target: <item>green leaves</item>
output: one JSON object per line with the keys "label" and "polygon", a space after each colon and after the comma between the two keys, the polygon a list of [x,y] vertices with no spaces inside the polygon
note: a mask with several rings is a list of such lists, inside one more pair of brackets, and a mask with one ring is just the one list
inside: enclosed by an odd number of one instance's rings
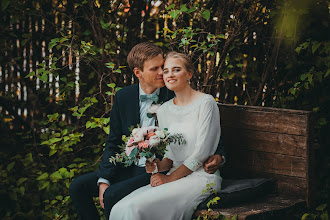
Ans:
{"label": "green leaves", "polygon": [[110,118],[97,118],[91,117],[91,119],[90,120],[86,122],[86,128],[98,128],[96,127],[103,128],[105,126],[107,126],[109,124]]}
{"label": "green leaves", "polygon": [[321,43],[319,42],[313,41],[312,44],[312,53],[314,54],[319,47],[320,47]]}
{"label": "green leaves", "polygon": [[17,187],[18,186],[25,182],[28,178],[27,178],[23,177],[25,178],[21,178],[17,181],[16,185],[17,183]]}
{"label": "green leaves", "polygon": [[59,117],[59,113],[55,113],[53,114],[47,115],[48,121],[50,122],[57,121]]}
{"label": "green leaves", "polygon": [[92,122],[88,121],[86,123],[86,127],[87,129],[91,127],[93,124]]}
{"label": "green leaves", "polygon": [[115,83],[111,83],[106,85],[110,88],[115,88],[116,83],[115,85]]}
{"label": "green leaves", "polygon": [[212,199],[207,203],[207,207],[210,208],[212,204],[213,205],[216,205],[220,199],[220,197],[216,196],[218,197],[215,197]]}
{"label": "green leaves", "polygon": [[171,10],[173,11],[170,11],[169,15],[175,20],[178,18],[180,11],[176,10]]}
{"label": "green leaves", "polygon": [[96,97],[86,97],[81,103],[82,106],[80,107],[76,106],[73,108],[68,109],[71,111],[73,111],[73,113],[72,115],[77,117],[80,118],[83,116],[84,116],[84,112],[89,108],[96,103],[98,103],[98,99],[97,101]]}
{"label": "green leaves", "polygon": [[32,76],[35,76],[35,71],[31,71],[27,76],[24,77],[27,78],[28,78]]}
{"label": "green leaves", "polygon": [[53,182],[57,182],[57,180],[62,179],[63,179],[62,176],[59,171],[57,171],[53,173],[50,175],[50,179],[51,178]]}
{"label": "green leaves", "polygon": [[37,176],[37,180],[44,180],[48,178],[48,173],[45,173],[41,174],[38,178]]}
{"label": "green leaves", "polygon": [[106,23],[101,19],[100,18],[100,22],[103,29],[107,30],[111,24],[112,23]]}
{"label": "green leaves", "polygon": [[48,50],[52,48],[56,45],[57,45],[58,41],[59,43],[59,38],[55,38],[53,39],[52,39],[50,43],[48,45]]}
{"label": "green leaves", "polygon": [[66,179],[70,179],[74,176],[74,172],[72,170],[68,171],[67,168],[61,167],[63,168],[61,168],[57,171],[54,172],[49,176],[52,182],[58,182],[59,180]]}
{"label": "green leaves", "polygon": [[300,51],[303,50],[304,50],[309,46],[310,42],[308,41],[303,43],[294,50],[299,54],[300,54]]}
{"label": "green leaves", "polygon": [[111,118],[96,118],[92,117],[91,120],[86,122],[86,129],[93,128],[91,129],[96,128],[102,128],[104,132],[108,135],[109,135],[110,131],[110,127],[108,126],[110,119]]}
{"label": "green leaves", "polygon": [[107,127],[103,127],[104,132],[108,135],[109,135],[110,131],[110,127],[109,126]]}
{"label": "green leaves", "polygon": [[14,167],[15,166],[15,162],[10,163],[8,166],[7,164],[7,169],[6,167],[7,171],[11,171]]}
{"label": "green leaves", "polygon": [[28,72],[30,73],[24,77],[26,78],[30,78],[28,77],[34,76],[38,77],[41,81],[46,82],[48,82],[48,75],[52,73],[52,74],[56,75],[58,73],[54,72],[60,68],[57,68],[56,66],[57,62],[57,57],[49,57],[46,59],[52,59],[52,62],[49,68],[46,67],[46,65],[45,61],[39,64],[38,73],[37,75],[35,71]]}
{"label": "green leaves", "polygon": [[316,209],[318,211],[326,211],[327,205],[328,204],[323,204],[319,205]]}
{"label": "green leaves", "polygon": [[111,62],[107,62],[109,63],[106,63],[106,67],[112,70],[116,73],[121,73],[121,69],[127,66],[119,66],[119,68],[117,69],[115,69],[115,63]]}
{"label": "green leaves", "polygon": [[182,4],[184,5],[180,5],[180,11],[183,12],[187,12],[188,10],[186,6],[186,4]]}
{"label": "green leaves", "polygon": [[5,11],[11,1],[12,0],[2,0],[1,3],[1,10],[4,11]]}
{"label": "green leaves", "polygon": [[[187,4],[183,4],[179,6],[180,8],[179,10],[175,10],[175,4],[172,4],[166,8],[167,11],[172,10],[169,13],[170,17],[171,17],[175,20],[177,20],[180,15],[180,14],[187,13],[185,14],[190,14],[196,11],[198,7],[198,5],[196,5],[190,8],[187,8]],[[210,12],[207,8],[206,11],[205,9],[201,15],[201,16],[207,20],[211,19],[210,18]]]}
{"label": "green leaves", "polygon": [[172,4],[165,9],[168,10],[175,8],[175,4]]}
{"label": "green leaves", "polygon": [[25,158],[20,160],[25,167],[32,163],[33,162],[32,153],[28,153],[25,157]]}
{"label": "green leaves", "polygon": [[187,12],[189,14],[196,11],[198,9],[195,7],[190,8]]}
{"label": "green leaves", "polygon": [[114,69],[115,64],[112,62],[108,62],[107,64],[106,62],[106,67],[112,69]]}
{"label": "green leaves", "polygon": [[301,220],[308,220],[315,219],[328,220],[329,218],[328,213],[326,207],[327,209],[327,204],[322,204],[315,208],[315,210],[309,213],[305,213],[301,218]]}
{"label": "green leaves", "polygon": [[204,19],[209,20],[210,18],[210,11],[207,9],[205,10],[201,13],[201,15]]}
{"label": "green leaves", "polygon": [[82,55],[88,56],[87,55],[95,56],[99,54],[102,54],[102,49],[97,47],[92,44],[92,41],[89,42],[81,41],[80,48],[82,51],[81,50]]}
{"label": "green leaves", "polygon": [[[61,38],[53,38],[48,45],[48,50],[49,50],[55,46],[60,46],[56,48],[58,49],[62,46],[61,44],[69,40],[70,37],[71,39],[71,36],[69,35]],[[63,46],[67,46],[69,45],[65,45]]]}

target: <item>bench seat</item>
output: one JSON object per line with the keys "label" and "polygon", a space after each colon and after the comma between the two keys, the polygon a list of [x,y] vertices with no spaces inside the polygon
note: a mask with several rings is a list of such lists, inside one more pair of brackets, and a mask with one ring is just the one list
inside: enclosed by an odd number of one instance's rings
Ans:
{"label": "bench seat", "polygon": [[[229,179],[234,179],[269,178],[275,181],[274,191],[258,197],[249,201],[239,201],[229,206],[219,203],[208,216],[214,216],[214,220],[219,215],[233,216],[237,214],[239,219],[296,219],[288,217],[299,209],[313,206],[314,202],[313,193],[313,176],[314,154],[312,147],[313,138],[312,129],[313,121],[312,116],[312,112],[307,111],[283,109],[260,107],[225,104],[219,104],[221,123],[221,134],[227,153],[226,157],[227,161],[225,165],[220,171],[224,180]],[[195,210],[194,217],[206,215],[207,210]]]}
{"label": "bench seat", "polygon": [[[306,207],[306,202],[304,199],[296,198],[284,197],[272,195],[257,200],[232,206],[233,207],[221,208],[212,210],[208,215],[216,218],[213,219],[221,219],[220,215],[221,216],[232,217],[236,215],[238,220],[251,219],[296,219],[295,213],[303,211]],[[194,216],[195,219],[199,216],[204,216],[207,214],[207,210],[196,210]],[[216,217],[219,216],[219,218]]]}

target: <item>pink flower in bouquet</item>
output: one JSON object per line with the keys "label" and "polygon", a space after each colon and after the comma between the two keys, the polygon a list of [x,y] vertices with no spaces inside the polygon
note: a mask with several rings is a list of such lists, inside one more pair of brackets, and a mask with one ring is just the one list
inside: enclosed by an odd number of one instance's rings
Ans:
{"label": "pink flower in bouquet", "polygon": [[148,140],[153,136],[157,134],[154,132],[149,132],[146,137],[146,140]]}
{"label": "pink flower in bouquet", "polygon": [[149,126],[147,129],[148,134],[149,132],[153,132],[158,129],[160,129],[158,127],[154,126]]}
{"label": "pink flower in bouquet", "polygon": [[138,144],[138,146],[140,149],[144,149],[149,147],[149,141],[147,140],[145,141],[143,141]]}
{"label": "pink flower in bouquet", "polygon": [[129,156],[134,148],[136,148],[136,146],[130,146],[132,147],[127,146],[125,149],[125,153],[128,157]]}
{"label": "pink flower in bouquet", "polygon": [[156,135],[152,136],[151,136],[149,140],[149,144],[151,147],[155,147],[159,145],[161,140],[159,139],[161,138]]}
{"label": "pink flower in bouquet", "polygon": [[133,145],[134,141],[134,139],[132,136],[127,143],[127,145],[128,147]]}

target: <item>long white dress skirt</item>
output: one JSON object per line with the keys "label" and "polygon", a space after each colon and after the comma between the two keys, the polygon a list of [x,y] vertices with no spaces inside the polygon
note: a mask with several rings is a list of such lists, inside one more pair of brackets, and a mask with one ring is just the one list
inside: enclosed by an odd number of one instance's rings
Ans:
{"label": "long white dress skirt", "polygon": [[206,185],[212,181],[215,183],[212,189],[220,190],[222,178],[218,175],[214,174],[210,174],[198,172],[194,172],[189,175],[176,181],[168,183],[155,187],[151,187],[150,184],[136,190],[118,202],[112,209],[110,215],[110,220],[156,220],[190,220],[194,211],[201,202],[210,195],[210,191],[202,195],[202,191],[206,189]]}

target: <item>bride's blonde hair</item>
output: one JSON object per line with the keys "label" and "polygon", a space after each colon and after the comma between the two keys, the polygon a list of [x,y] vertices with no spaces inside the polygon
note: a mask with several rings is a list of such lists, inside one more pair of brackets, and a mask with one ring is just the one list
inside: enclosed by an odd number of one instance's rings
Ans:
{"label": "bride's blonde hair", "polygon": [[188,56],[182,53],[176,52],[177,51],[173,51],[166,54],[165,62],[168,58],[176,58],[182,60],[185,67],[187,71],[192,73],[193,75],[195,71],[195,70],[194,66],[192,62]]}

